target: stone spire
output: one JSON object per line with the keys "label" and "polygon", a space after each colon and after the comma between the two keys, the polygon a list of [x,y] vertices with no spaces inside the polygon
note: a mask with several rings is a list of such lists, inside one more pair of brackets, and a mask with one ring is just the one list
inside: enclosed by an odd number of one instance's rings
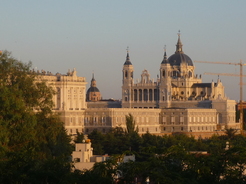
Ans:
{"label": "stone spire", "polygon": [[129,51],[129,47],[127,47],[127,53],[126,60],[124,64],[125,65],[132,65],[131,60],[130,62]]}
{"label": "stone spire", "polygon": [[183,47],[180,37],[180,31],[179,29],[178,36],[178,40],[176,46],[176,50],[175,54],[182,53],[184,53],[182,49],[182,45]]}
{"label": "stone spire", "polygon": [[96,81],[94,77],[94,72],[93,72],[91,81],[91,85],[89,86],[93,87],[96,87]]}
{"label": "stone spire", "polygon": [[166,53],[166,46],[165,44],[164,51],[164,55],[163,60],[161,64],[168,63],[168,61]]}

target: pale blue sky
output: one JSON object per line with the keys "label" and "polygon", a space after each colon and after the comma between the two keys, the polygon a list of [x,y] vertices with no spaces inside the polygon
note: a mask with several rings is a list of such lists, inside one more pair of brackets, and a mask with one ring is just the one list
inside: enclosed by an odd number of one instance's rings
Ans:
{"label": "pale blue sky", "polygon": [[[120,0],[102,0],[98,1],[90,0],[3,0],[0,7],[0,49],[11,51],[15,57],[25,62],[32,61],[35,68],[53,72],[66,73],[68,69],[76,68],[79,76],[85,77],[89,85],[93,70],[94,72],[98,87],[102,94],[103,98],[121,99],[122,69],[126,54],[126,49],[129,45],[130,57],[135,69],[134,78],[138,79],[144,69],[150,70],[151,78],[156,78],[163,56],[163,46],[167,45],[167,56],[172,55],[175,51],[178,30],[181,30],[181,37],[184,52],[194,60],[210,61],[239,62],[241,58],[246,64],[245,48],[246,42],[246,0],[240,0],[165,0]],[[197,75],[205,72],[228,73],[239,73],[239,67],[223,65],[201,64],[195,63]],[[232,99],[239,100],[239,77],[220,77],[226,88],[226,94]],[[203,75],[203,82],[216,81],[218,77],[214,76]]]}

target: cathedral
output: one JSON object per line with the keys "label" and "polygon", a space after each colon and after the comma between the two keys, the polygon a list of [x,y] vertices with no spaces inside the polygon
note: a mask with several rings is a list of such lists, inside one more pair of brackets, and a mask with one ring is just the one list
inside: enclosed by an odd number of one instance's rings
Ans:
{"label": "cathedral", "polygon": [[86,135],[95,130],[105,133],[116,127],[126,128],[125,121],[125,117],[131,112],[141,134],[148,132],[159,135],[177,133],[185,133],[199,136],[208,137],[219,131],[229,128],[240,128],[239,123],[235,123],[235,101],[227,98],[224,92],[224,87],[219,78],[216,82],[207,83],[203,83],[201,76],[195,75],[195,67],[190,57],[184,53],[180,35],[178,33],[178,40],[176,46],[176,50],[172,56],[168,57],[165,49],[164,55],[160,64],[159,75],[156,80],[151,80],[148,70],[143,70],[140,80],[134,80],[134,68],[127,49],[126,61],[123,63],[122,78],[122,100],[119,101],[111,99],[107,100],[101,98],[101,94],[96,85],[96,81],[93,73],[90,86],[86,93],[86,81],[84,77],[77,77],[75,68],[72,72],[69,71],[66,75],[58,74],[54,75],[43,72],[40,73],[40,79],[45,81],[57,91],[57,94],[53,97],[55,105],[54,111],[60,114],[62,119],[69,134],[76,134],[76,132],[82,132]]}
{"label": "cathedral", "polygon": [[[224,87],[218,78],[217,83],[202,83],[201,76],[195,75],[195,68],[192,61],[190,57],[184,54],[180,37],[180,34],[178,34],[178,39],[175,53],[168,58],[165,50],[163,59],[160,65],[160,73],[159,77],[156,81],[150,80],[150,75],[147,70],[144,70],[141,75],[141,80],[134,82],[133,76],[134,70],[133,65],[130,60],[129,53],[127,55],[123,68],[122,102],[122,108],[159,108],[182,107],[186,108],[191,107],[200,107],[211,108],[212,100],[218,99],[225,100],[227,99],[224,93]],[[204,103],[197,103],[202,102]]]}

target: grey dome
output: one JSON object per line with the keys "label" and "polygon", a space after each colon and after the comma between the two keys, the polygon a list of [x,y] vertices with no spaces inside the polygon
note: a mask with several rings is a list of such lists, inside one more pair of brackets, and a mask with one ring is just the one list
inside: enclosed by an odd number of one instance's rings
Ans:
{"label": "grey dome", "polygon": [[87,94],[90,92],[100,92],[98,88],[96,87],[91,87],[87,90]]}
{"label": "grey dome", "polygon": [[183,53],[176,53],[172,55],[168,58],[168,62],[169,62],[171,66],[176,66],[174,65],[179,66],[180,66],[181,63],[184,62],[188,64],[188,66],[193,66],[193,63],[190,57]]}
{"label": "grey dome", "polygon": [[180,65],[182,62],[187,63],[188,66],[193,66],[193,63],[190,57],[185,54],[184,53],[182,47],[183,46],[181,42],[180,35],[180,33],[178,33],[178,40],[176,46],[176,52],[168,58],[168,62],[169,62],[171,66],[180,66]]}
{"label": "grey dome", "polygon": [[129,53],[127,52],[126,60],[124,64],[125,65],[132,65],[131,61],[130,60]]}

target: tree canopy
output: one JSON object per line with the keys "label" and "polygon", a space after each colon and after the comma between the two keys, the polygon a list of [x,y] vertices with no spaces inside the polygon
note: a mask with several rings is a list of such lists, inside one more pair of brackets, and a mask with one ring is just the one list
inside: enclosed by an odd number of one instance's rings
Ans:
{"label": "tree canopy", "polygon": [[[246,178],[244,172],[246,169],[246,138],[241,135],[237,135],[235,130],[228,129],[223,136],[219,136],[215,135],[206,139],[197,139],[183,134],[158,136],[147,133],[140,135],[133,116],[130,114],[126,116],[126,131],[121,127],[114,128],[109,132],[105,134],[95,130],[87,136],[92,142],[92,146],[95,154],[103,154],[107,153],[111,156],[110,159],[100,163],[96,163],[92,169],[83,171],[75,170],[71,167],[70,157],[73,148],[70,137],[67,134],[58,114],[52,112],[53,103],[51,98],[55,93],[50,86],[40,80],[36,80],[39,76],[33,71],[31,63],[24,63],[12,57],[11,53],[4,51],[0,56],[0,183],[75,183],[79,184],[96,183],[144,183],[148,180],[152,183],[191,183],[196,184],[215,183],[246,183]],[[122,156],[130,154],[135,154],[136,161],[122,162]],[[77,132],[77,136],[74,141],[78,143],[82,142],[84,135]]]}
{"label": "tree canopy", "polygon": [[[26,64],[14,58],[9,51],[4,51],[0,56],[0,142],[0,183],[35,183],[36,179],[40,183],[56,183],[64,176],[64,172],[70,171],[69,157],[73,148],[70,143],[70,139],[66,133],[64,127],[57,114],[52,113],[53,102],[52,97],[55,93],[52,88],[46,85],[45,82],[37,82],[37,77],[36,73],[32,71],[30,62]],[[54,170],[58,172],[54,175]]]}
{"label": "tree canopy", "polygon": [[[99,164],[103,168],[100,172],[107,173],[118,173],[117,178],[113,178],[113,175],[104,175],[104,181],[110,181],[114,180],[118,183],[145,183],[148,177],[151,183],[192,183],[196,184],[201,183],[216,183],[220,184],[231,183],[246,183],[246,177],[244,173],[246,169],[246,138],[241,135],[235,134],[235,130],[228,129],[223,136],[214,135],[210,138],[202,139],[203,138],[196,139],[185,134],[165,135],[160,136],[147,133],[140,135],[135,131],[129,133],[120,127],[116,127],[109,132],[105,134],[94,131],[88,135],[91,139],[94,150],[98,150],[98,145],[101,153],[107,153],[110,155],[121,155],[134,154],[137,160],[118,164],[108,169],[104,167],[112,162],[107,162]],[[99,167],[86,171],[82,176],[85,182],[87,176],[92,176],[89,181],[92,183],[97,183],[96,178],[102,178],[102,173],[98,172]],[[229,143],[229,149],[226,148]]]}

